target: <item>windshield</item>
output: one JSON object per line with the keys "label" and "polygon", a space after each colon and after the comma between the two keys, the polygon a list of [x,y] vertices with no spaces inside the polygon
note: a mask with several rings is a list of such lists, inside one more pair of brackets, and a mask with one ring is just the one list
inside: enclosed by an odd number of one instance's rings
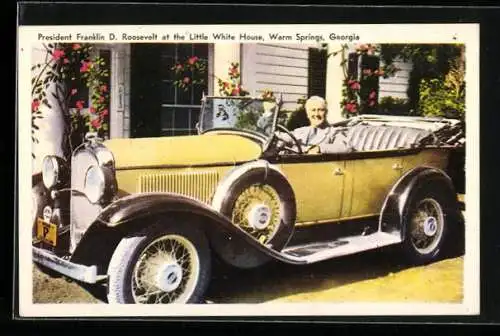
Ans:
{"label": "windshield", "polygon": [[267,138],[273,134],[276,117],[278,110],[276,102],[244,98],[214,97],[206,97],[202,110],[199,127],[202,133],[211,130],[218,130],[222,129],[237,130],[253,133]]}

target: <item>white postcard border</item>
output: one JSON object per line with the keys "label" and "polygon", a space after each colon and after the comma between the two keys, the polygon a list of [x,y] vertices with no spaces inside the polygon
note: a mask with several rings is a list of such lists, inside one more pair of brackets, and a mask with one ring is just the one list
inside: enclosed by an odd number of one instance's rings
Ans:
{"label": "white postcard border", "polygon": [[[17,252],[19,267],[19,299],[19,312],[22,317],[46,317],[155,316],[159,317],[180,316],[302,316],[315,315],[320,316],[381,315],[470,315],[479,313],[480,272],[479,267],[479,78],[479,24],[409,24],[369,25],[319,25],[214,25],[106,26],[22,26],[18,28],[18,108],[17,112],[19,144],[18,191],[19,206],[18,210],[19,248]],[[30,86],[31,48],[34,43],[49,43],[58,41],[39,41],[39,34],[91,34],[99,32],[105,36],[110,33],[120,34],[124,32],[133,35],[162,34],[178,32],[207,33],[228,31],[236,33],[251,32],[256,35],[279,31],[285,34],[323,34],[327,39],[324,43],[332,42],[349,43],[466,43],[466,97],[467,115],[466,182],[466,252],[464,258],[464,295],[462,304],[368,303],[260,304],[220,304],[153,306],[81,304],[32,304],[31,229],[20,224],[31,220],[26,204],[30,204],[31,176],[31,154]],[[89,40],[83,41],[74,39],[60,42],[115,43],[130,43],[153,42],[149,40],[135,41],[101,41]],[[327,40],[331,32],[343,36],[359,36],[358,40]],[[217,41],[217,43],[256,43],[252,41]],[[189,39],[180,41],[153,41],[160,43],[195,42]],[[287,41],[274,41],[271,43],[298,43]],[[316,40],[302,42],[315,44]],[[198,42],[214,43],[210,40]]]}

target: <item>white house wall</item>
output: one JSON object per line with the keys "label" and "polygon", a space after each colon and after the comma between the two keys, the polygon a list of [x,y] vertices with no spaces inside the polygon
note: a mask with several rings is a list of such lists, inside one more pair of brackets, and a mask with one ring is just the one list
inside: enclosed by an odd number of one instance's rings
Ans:
{"label": "white house wall", "polygon": [[277,95],[283,94],[283,109],[295,109],[299,98],[307,97],[308,89],[308,46],[295,44],[242,44],[241,59],[241,64],[242,84],[245,89],[249,90],[252,95],[259,95],[267,89],[271,90]]}
{"label": "white house wall", "polygon": [[384,97],[390,96],[395,98],[406,99],[408,98],[407,92],[409,85],[409,77],[412,67],[412,63],[403,61],[399,59],[393,62],[396,67],[400,69],[400,70],[396,72],[394,76],[386,78],[380,78],[379,85],[379,100]]}
{"label": "white house wall", "polygon": [[[222,79],[224,80],[228,79],[228,73],[231,63],[240,62],[241,64],[240,53],[240,44],[236,43],[218,43],[213,45],[213,48],[209,48],[209,59],[212,55],[212,60],[209,60],[211,66],[209,64],[209,73],[213,72],[213,95],[219,95],[218,88],[218,79]],[[213,70],[210,72],[210,66]],[[209,86],[209,90],[211,89]]]}
{"label": "white house wall", "polygon": [[326,98],[328,105],[328,113],[327,118],[330,123],[333,123],[343,119],[342,110],[340,103],[343,99],[342,94],[344,75],[343,67],[341,64],[343,59],[342,51],[342,43],[329,43],[327,49],[330,56],[327,58],[326,89]]}

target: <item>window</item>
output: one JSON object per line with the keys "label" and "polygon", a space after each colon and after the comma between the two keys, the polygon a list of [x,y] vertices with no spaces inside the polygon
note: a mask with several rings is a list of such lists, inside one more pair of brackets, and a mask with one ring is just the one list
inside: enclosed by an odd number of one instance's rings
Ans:
{"label": "window", "polygon": [[[202,61],[206,62],[208,58],[208,44],[166,44],[161,53],[161,115],[160,119],[161,127],[160,131],[162,136],[188,135],[197,133],[196,128],[201,106],[201,100],[203,93],[207,94],[208,84],[208,70],[203,73],[198,75],[203,82],[189,85],[184,89],[175,85],[175,74],[172,68],[178,64],[184,64],[190,58],[195,56]],[[192,73],[190,72],[185,74],[191,81]]]}

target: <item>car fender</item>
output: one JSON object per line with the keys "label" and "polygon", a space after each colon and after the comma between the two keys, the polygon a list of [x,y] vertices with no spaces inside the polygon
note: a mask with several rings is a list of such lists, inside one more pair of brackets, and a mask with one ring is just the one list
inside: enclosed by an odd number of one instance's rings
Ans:
{"label": "car fender", "polygon": [[[234,168],[223,178],[215,192],[212,201],[212,207],[219,211],[223,206],[223,204],[231,187],[240,179],[246,174],[253,170],[260,169],[264,169],[266,173],[271,172],[275,173],[280,176],[283,182],[288,183],[288,181],[286,177],[280,169],[275,165],[271,164],[265,160],[256,160],[241,165]],[[295,201],[292,189],[290,196],[293,200],[295,203]]]}
{"label": "car fender", "polygon": [[[212,238],[214,231],[219,239],[225,239],[229,242],[241,245],[243,249],[248,250],[264,258],[270,258],[290,262],[278,252],[260,243],[249,234],[235,226],[229,219],[218,212],[211,206],[200,201],[183,195],[168,193],[142,193],[121,198],[106,207],[96,219],[83,236],[70,259],[74,262],[88,265],[97,263],[105,268],[115,248],[123,236],[131,232],[136,232],[146,224],[140,222],[140,219],[158,215],[163,216],[174,215],[192,216],[197,219],[193,225],[199,225],[207,233],[207,237]],[[99,269],[100,273],[106,269]]]}
{"label": "car fender", "polygon": [[431,183],[436,186],[436,189],[451,199],[457,201],[457,211],[459,210],[458,201],[453,183],[451,179],[444,171],[437,168],[424,166],[419,166],[409,171],[400,178],[393,186],[385,199],[380,213],[379,222],[380,231],[389,232],[399,231],[403,240],[405,235],[404,218],[413,191],[424,183]]}

